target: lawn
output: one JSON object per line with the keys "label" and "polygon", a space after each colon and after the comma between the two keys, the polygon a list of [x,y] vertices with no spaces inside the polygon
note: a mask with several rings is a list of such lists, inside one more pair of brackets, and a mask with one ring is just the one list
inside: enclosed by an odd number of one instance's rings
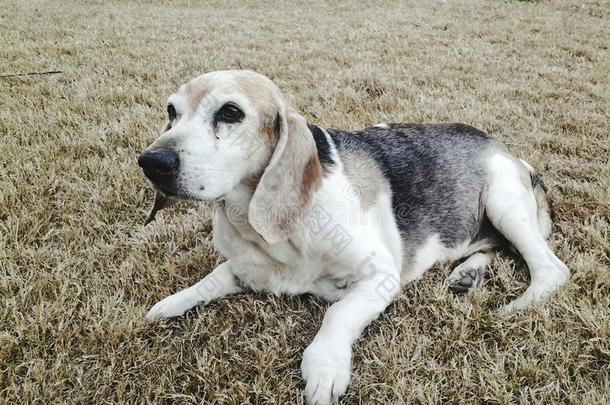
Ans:
{"label": "lawn", "polygon": [[[198,1],[62,2],[9,0],[0,3],[0,368],[0,403],[302,403],[301,354],[316,332],[328,304],[313,297],[278,297],[250,294],[231,297],[192,312],[181,320],[149,324],[142,318],[157,300],[196,282],[222,261],[211,245],[210,207],[182,203],[162,212],[154,224],[143,226],[153,195],[137,164],[137,156],[157,135],[165,120],[165,100],[179,85],[202,72],[246,67],[271,77],[309,121],[325,127],[357,129],[380,122],[465,122],[498,137],[517,155],[529,161],[545,178],[556,216],[550,245],[572,270],[572,281],[542,307],[503,317],[496,310],[524,291],[529,277],[523,262],[505,254],[495,259],[483,288],[467,296],[455,296],[441,287],[452,266],[437,266],[421,280],[407,286],[394,304],[368,328],[354,347],[353,378],[343,403],[608,403],[610,395],[610,6],[607,1],[486,1],[312,2],[296,6],[290,2]],[[55,74],[14,75],[52,70]]]}

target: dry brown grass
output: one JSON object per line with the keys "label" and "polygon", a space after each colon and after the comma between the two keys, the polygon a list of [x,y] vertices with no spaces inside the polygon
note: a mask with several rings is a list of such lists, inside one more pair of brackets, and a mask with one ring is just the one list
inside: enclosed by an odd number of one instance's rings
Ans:
{"label": "dry brown grass", "polygon": [[455,297],[440,288],[450,266],[437,267],[421,281],[408,286],[397,301],[365,333],[355,346],[354,375],[344,403],[454,403],[470,401],[481,403],[606,403],[610,392],[610,310],[609,241],[610,193],[609,142],[610,3],[588,2],[467,2],[449,0],[448,5],[432,1],[403,1],[380,6],[375,3],[292,6],[270,2],[248,5],[241,2],[145,2],[84,4],[77,2],[0,2],[0,73],[62,69],[59,75],[0,78],[0,403],[172,402],[263,403],[301,403],[300,355],[315,333],[327,304],[311,297],[278,298],[248,294],[229,298],[193,312],[184,320],[150,325],[142,320],[147,309],[159,299],[198,280],[222,260],[211,249],[209,212],[184,204],[163,213],[157,224],[141,227],[153,195],[136,165],[136,156],[155,136],[164,119],[164,98],[181,83],[202,72],[228,68],[250,68],[272,77],[310,121],[329,127],[356,129],[378,122],[466,122],[502,138],[515,153],[528,160],[546,177],[557,216],[551,245],[573,270],[573,281],[544,307],[503,319],[494,310],[524,290],[528,276],[522,264],[504,256],[496,260],[483,290],[467,297]]}

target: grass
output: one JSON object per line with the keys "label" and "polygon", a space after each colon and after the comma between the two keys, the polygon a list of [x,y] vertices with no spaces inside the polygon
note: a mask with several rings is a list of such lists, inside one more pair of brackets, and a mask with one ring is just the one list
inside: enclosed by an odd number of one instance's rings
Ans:
{"label": "grass", "polygon": [[607,403],[610,390],[610,191],[610,80],[610,5],[606,2],[433,2],[310,3],[300,6],[271,2],[74,2],[0,2],[0,74],[61,70],[61,74],[0,77],[0,403],[301,403],[303,384],[298,373],[302,351],[314,336],[327,304],[313,297],[276,297],[248,294],[228,298],[193,312],[183,320],[148,325],[142,317],[154,302],[200,279],[222,260],[211,247],[209,209],[182,203],[162,213],[158,221],[145,229],[142,225],[153,196],[135,161],[139,152],[156,137],[165,117],[165,99],[179,84],[204,71],[247,67],[272,77],[309,121],[328,127],[355,129],[379,122],[467,122],[496,136],[540,171],[548,184],[556,215],[551,245],[573,271],[572,282],[543,307],[501,318],[495,309],[524,291],[528,278],[523,263],[506,256],[495,260],[484,288],[468,297],[454,297],[440,287],[451,266],[438,266],[421,281],[407,286],[397,301],[367,329],[354,348],[353,379],[344,403]]}

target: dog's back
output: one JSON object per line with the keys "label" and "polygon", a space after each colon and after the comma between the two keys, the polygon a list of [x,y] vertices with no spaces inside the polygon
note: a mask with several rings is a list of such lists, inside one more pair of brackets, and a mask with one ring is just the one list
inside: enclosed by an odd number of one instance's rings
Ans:
{"label": "dog's back", "polygon": [[395,217],[403,238],[407,244],[423,239],[427,234],[438,233],[443,244],[450,246],[468,239],[474,239],[481,228],[483,214],[480,202],[485,183],[485,158],[496,143],[493,138],[470,126],[458,124],[419,125],[415,124],[387,124],[367,128],[355,134],[328,129],[340,155],[363,154],[374,160],[390,183]]}

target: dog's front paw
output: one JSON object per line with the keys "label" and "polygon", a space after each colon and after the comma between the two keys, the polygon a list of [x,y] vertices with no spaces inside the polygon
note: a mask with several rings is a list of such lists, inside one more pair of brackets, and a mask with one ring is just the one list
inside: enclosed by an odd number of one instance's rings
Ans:
{"label": "dog's front paw", "polygon": [[146,319],[150,321],[162,318],[171,318],[181,316],[187,311],[197,305],[198,301],[189,290],[185,290],[165,298],[154,305],[149,311],[146,316]]}
{"label": "dog's front paw", "polygon": [[348,345],[338,345],[328,341],[316,339],[304,352],[301,367],[302,376],[306,383],[305,392],[306,399],[309,404],[324,405],[338,402],[339,397],[344,394],[350,381],[351,365],[351,347]]}

